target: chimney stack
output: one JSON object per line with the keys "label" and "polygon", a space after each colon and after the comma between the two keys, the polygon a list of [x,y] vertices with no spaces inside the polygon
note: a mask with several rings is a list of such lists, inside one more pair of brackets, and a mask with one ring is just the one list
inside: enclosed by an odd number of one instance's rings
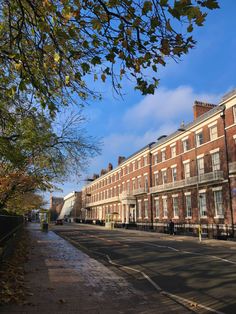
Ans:
{"label": "chimney stack", "polygon": [[113,166],[110,162],[108,165],[108,172],[112,170],[113,170]]}
{"label": "chimney stack", "polygon": [[120,165],[125,159],[125,157],[123,156],[119,156],[118,159],[118,165]]}
{"label": "chimney stack", "polygon": [[194,116],[194,120],[195,120],[200,116],[207,112],[217,106],[214,104],[212,104],[204,102],[199,101],[195,101],[194,103],[193,110]]}

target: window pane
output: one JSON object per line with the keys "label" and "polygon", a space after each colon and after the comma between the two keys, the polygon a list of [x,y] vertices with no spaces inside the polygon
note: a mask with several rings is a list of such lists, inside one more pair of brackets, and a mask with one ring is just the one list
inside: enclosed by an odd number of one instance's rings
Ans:
{"label": "window pane", "polygon": [[185,163],[184,166],[184,172],[185,178],[189,178],[190,176],[190,163]]}
{"label": "window pane", "polygon": [[187,217],[191,217],[192,216],[192,212],[191,199],[191,195],[186,195],[186,215]]}
{"label": "window pane", "polygon": [[204,174],[204,158],[199,158],[198,160],[197,158],[198,173],[198,175]]}
{"label": "window pane", "polygon": [[217,126],[216,125],[210,128],[210,139],[213,140],[217,138],[218,137],[217,130]]}
{"label": "window pane", "polygon": [[176,146],[172,146],[171,149],[171,156],[174,157],[176,156]]}
{"label": "window pane", "polygon": [[201,216],[205,216],[207,215],[206,202],[206,195],[205,193],[201,193],[199,196],[199,202],[200,210],[200,214]]}
{"label": "window pane", "polygon": [[222,192],[223,191],[214,191],[214,195],[215,207],[215,212],[216,216],[220,216],[224,215],[223,208]]}
{"label": "window pane", "polygon": [[156,217],[159,217],[159,199],[155,199],[155,205],[156,213]]}
{"label": "window pane", "polygon": [[178,197],[173,197],[173,207],[174,217],[178,217],[179,215],[178,201]]}
{"label": "window pane", "polygon": [[167,198],[163,198],[163,216],[166,217],[167,217],[168,212],[167,205]]}
{"label": "window pane", "polygon": [[212,170],[215,171],[220,170],[220,157],[218,152],[216,153],[215,153],[211,155],[212,159]]}
{"label": "window pane", "polygon": [[148,217],[148,200],[145,200],[144,203],[144,207],[145,217]]}
{"label": "window pane", "polygon": [[177,168],[175,167],[176,168],[172,168],[172,176],[173,182],[177,181]]}

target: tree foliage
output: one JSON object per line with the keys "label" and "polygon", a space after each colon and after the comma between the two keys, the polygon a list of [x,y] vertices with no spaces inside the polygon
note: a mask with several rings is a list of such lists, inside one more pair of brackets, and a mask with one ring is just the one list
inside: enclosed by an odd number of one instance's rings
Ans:
{"label": "tree foliage", "polygon": [[[119,91],[121,87],[120,82],[124,74],[134,78],[136,86],[143,94],[153,93],[158,83],[158,79],[155,74],[160,66],[164,66],[167,58],[177,59],[188,52],[195,44],[192,34],[195,27],[204,25],[208,9],[218,8],[217,0],[180,0],[176,1],[164,0],[2,0],[0,6],[0,87],[11,97],[18,93],[23,91],[31,94],[53,113],[62,105],[68,104],[75,99],[74,94],[82,101],[86,100],[88,96],[96,96],[91,83],[99,79],[104,82],[110,76],[114,88]],[[146,77],[146,70],[154,72],[152,77]]]}
{"label": "tree foliage", "polygon": [[0,202],[0,209],[9,206],[9,202],[13,199],[18,200],[29,192],[33,193],[39,190],[50,190],[53,186],[53,182],[62,182],[68,175],[72,173],[76,176],[80,175],[82,170],[89,158],[98,152],[98,144],[93,139],[88,137],[82,127],[83,118],[80,113],[63,116],[64,121],[53,120],[41,110],[31,106],[27,99],[15,99],[13,103],[5,103],[0,105]]}

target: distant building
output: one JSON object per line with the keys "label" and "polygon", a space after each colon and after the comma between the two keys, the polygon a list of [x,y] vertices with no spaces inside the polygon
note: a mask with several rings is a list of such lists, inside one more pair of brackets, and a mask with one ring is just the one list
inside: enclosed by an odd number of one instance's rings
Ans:
{"label": "distant building", "polygon": [[183,230],[196,233],[200,224],[203,232],[211,236],[217,236],[221,234],[234,234],[236,218],[236,89],[223,97],[222,101],[217,105],[196,101],[193,107],[194,121],[186,125],[182,124],[173,134],[160,136],[157,141],[149,144],[127,158],[119,157],[118,166],[113,168],[110,163],[107,170],[102,169],[100,177],[96,176],[82,190],[82,200],[87,222],[104,221],[109,214],[116,213],[116,225],[134,224],[140,229],[153,229],[158,231],[165,232],[170,218],[174,221],[177,230]]}
{"label": "distant building", "polygon": [[60,213],[64,203],[64,201],[63,197],[54,197],[51,193],[50,198],[50,209],[49,207],[50,215],[50,219],[53,221],[55,221],[58,217]]}
{"label": "distant building", "polygon": [[58,218],[61,219],[67,219],[70,221],[76,220],[77,219],[75,218],[80,216],[81,208],[81,192],[79,192],[73,191],[64,197],[64,201],[63,206],[61,210],[60,214]]}

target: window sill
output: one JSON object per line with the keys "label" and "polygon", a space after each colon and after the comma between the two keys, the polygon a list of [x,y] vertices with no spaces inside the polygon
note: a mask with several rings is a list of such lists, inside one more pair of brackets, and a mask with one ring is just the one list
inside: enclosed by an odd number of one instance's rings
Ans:
{"label": "window sill", "polygon": [[214,216],[214,219],[224,219],[224,215],[216,215],[218,216]]}

